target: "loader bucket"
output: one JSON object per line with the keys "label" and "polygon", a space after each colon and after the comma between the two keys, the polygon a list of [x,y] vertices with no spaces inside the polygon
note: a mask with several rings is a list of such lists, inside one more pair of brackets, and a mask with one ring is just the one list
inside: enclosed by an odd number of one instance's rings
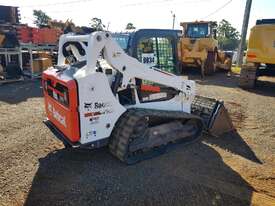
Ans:
{"label": "loader bucket", "polygon": [[224,106],[223,102],[215,99],[201,96],[196,96],[192,104],[191,110],[192,114],[198,115],[203,119],[205,127],[205,131],[207,131],[210,135],[215,136],[217,137],[222,135],[223,134],[233,131],[234,129],[232,122],[227,110]]}

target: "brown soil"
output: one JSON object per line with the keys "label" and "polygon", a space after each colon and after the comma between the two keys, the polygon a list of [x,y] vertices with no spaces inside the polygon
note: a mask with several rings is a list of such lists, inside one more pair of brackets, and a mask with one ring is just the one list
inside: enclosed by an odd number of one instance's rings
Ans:
{"label": "brown soil", "polygon": [[246,205],[275,205],[275,79],[262,80],[256,89],[248,91],[237,88],[238,77],[234,76],[229,78],[223,73],[218,73],[205,79],[204,81],[199,80],[199,75],[191,75],[191,79],[196,79],[199,94],[225,100],[225,104],[229,111],[237,132],[218,138],[214,138],[206,136],[201,141],[186,147],[179,145],[170,152],[150,160],[144,161],[132,166],[126,166],[109,154],[106,147],[95,151],[73,149],[64,149],[63,145],[52,136],[51,132],[41,123],[45,115],[42,95],[39,81],[35,81],[5,85],[0,86],[0,205],[123,205]]}

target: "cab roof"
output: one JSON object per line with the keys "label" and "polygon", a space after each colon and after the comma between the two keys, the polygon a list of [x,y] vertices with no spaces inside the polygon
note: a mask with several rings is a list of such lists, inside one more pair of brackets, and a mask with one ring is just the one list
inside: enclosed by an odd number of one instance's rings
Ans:
{"label": "cab roof", "polygon": [[199,23],[204,24],[215,24],[218,22],[214,21],[193,21],[191,22],[181,22],[180,25],[183,26],[187,24],[201,24]]}
{"label": "cab roof", "polygon": [[275,19],[260,19],[256,21],[256,25],[269,24],[275,24]]}

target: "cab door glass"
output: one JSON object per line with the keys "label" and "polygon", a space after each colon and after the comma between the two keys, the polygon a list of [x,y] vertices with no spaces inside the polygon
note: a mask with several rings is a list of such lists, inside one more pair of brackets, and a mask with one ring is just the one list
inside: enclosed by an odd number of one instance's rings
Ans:
{"label": "cab door glass", "polygon": [[157,61],[157,45],[156,38],[152,37],[153,38],[148,38],[140,40],[137,47],[137,55],[138,59],[141,63],[145,64],[150,67],[157,67],[158,62]]}
{"label": "cab door glass", "polygon": [[158,68],[165,71],[172,73],[175,73],[175,62],[173,54],[172,40],[168,38],[163,38],[159,37],[157,38],[158,54]]}
{"label": "cab door glass", "polygon": [[137,56],[138,60],[144,64],[148,65],[150,67],[155,67],[161,70],[172,73],[175,73],[176,69],[176,67],[173,52],[172,40],[168,38],[156,37],[152,37],[150,38],[145,38],[140,40],[137,47]]}

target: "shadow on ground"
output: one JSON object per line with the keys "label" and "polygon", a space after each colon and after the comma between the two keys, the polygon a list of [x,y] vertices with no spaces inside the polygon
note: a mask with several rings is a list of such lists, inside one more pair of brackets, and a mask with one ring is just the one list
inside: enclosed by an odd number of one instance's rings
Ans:
{"label": "shadow on ground", "polygon": [[16,104],[25,101],[30,98],[37,97],[42,97],[42,93],[41,82],[40,80],[26,80],[28,81],[12,83],[4,84],[0,86],[0,102],[5,102],[11,104]]}
{"label": "shadow on ground", "polygon": [[209,136],[204,139],[206,143],[207,143],[218,146],[219,147],[232,153],[240,156],[246,159],[254,162],[260,164],[262,164],[261,160],[259,159],[250,147],[244,140],[237,132],[233,132],[228,134],[227,134],[220,138],[211,137]]}
{"label": "shadow on ground", "polygon": [[[39,168],[33,180],[31,188],[24,206],[41,205],[142,205],[184,205],[193,206],[202,205],[206,206],[221,205],[227,205],[242,206],[251,205],[252,192],[255,190],[237,173],[224,163],[220,155],[214,149],[202,142],[198,142],[188,146],[179,145],[170,152],[153,159],[144,161],[135,165],[127,166],[123,164],[109,154],[106,148],[91,152],[87,150],[66,150],[64,149],[52,152],[45,157],[39,160]],[[224,137],[220,140],[215,139],[214,143],[229,149],[254,161],[259,161],[255,155],[245,143],[239,139]],[[235,150],[236,145],[239,149]],[[208,137],[205,141],[209,141]]]}
{"label": "shadow on ground", "polygon": [[262,79],[262,77],[260,77],[260,78],[256,83],[256,87],[253,89],[246,90],[252,93],[258,94],[264,96],[266,96],[275,97],[275,81],[267,81]]}

